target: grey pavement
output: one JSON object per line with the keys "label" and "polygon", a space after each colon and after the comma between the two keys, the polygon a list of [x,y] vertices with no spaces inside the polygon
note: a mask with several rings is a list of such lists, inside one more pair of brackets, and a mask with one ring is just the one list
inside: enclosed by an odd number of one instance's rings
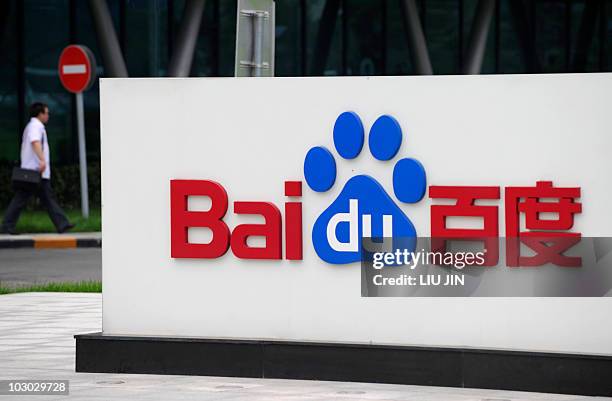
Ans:
{"label": "grey pavement", "polygon": [[72,336],[77,333],[97,332],[101,330],[101,294],[49,293],[23,293],[0,296],[0,380],[18,379],[25,380],[70,380],[70,396],[0,396],[0,401],[7,399],[40,401],[45,400],[89,400],[93,401],[134,400],[283,400],[335,400],[339,401],[358,400],[463,401],[568,401],[612,400],[612,398],[575,396],[503,391],[378,384],[289,380],[186,376],[139,375],[84,373],[75,373],[75,342]]}
{"label": "grey pavement", "polygon": [[89,280],[101,281],[101,248],[47,249],[19,248],[17,249],[0,249],[0,283],[5,286],[14,287],[19,286],[52,282],[75,282]]}

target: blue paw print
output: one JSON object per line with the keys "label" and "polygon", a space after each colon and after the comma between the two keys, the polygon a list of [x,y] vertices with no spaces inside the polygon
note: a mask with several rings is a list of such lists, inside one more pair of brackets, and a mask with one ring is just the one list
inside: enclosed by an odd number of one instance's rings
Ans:
{"label": "blue paw print", "polygon": [[[367,175],[356,175],[349,179],[338,196],[317,219],[313,227],[312,236],[314,248],[321,259],[333,264],[345,264],[361,260],[361,238],[394,238],[394,247],[397,247],[396,239],[410,241],[401,248],[414,248],[416,233],[414,226],[381,185],[373,178]],[[396,161],[393,170],[393,190],[396,198],[403,203],[415,203],[423,198],[426,188],[426,173],[420,162],[410,158],[404,158]],[[399,123],[392,116],[384,115],[377,119],[371,128],[368,139],[370,152],[377,160],[390,161],[398,153],[402,140],[402,132]],[[336,120],[333,132],[333,138],[336,151],[343,159],[354,159],[361,153],[364,143],[364,127],[358,115],[353,112],[343,112]],[[334,184],[336,177],[336,162],[332,153],[325,147],[318,146],[310,149],[305,157],[304,170],[306,182],[311,189],[318,192],[328,191]]]}

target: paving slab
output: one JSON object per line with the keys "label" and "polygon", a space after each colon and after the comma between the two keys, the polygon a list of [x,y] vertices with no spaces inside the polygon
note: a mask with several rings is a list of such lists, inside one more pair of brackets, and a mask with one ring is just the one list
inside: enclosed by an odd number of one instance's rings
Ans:
{"label": "paving slab", "polygon": [[[136,400],[150,401],[159,400],[211,400],[285,401],[289,400],[336,401],[360,400],[423,401],[573,401],[612,400],[608,398],[489,390],[381,384],[291,380],[187,376],[137,375],[90,373],[78,373],[74,372],[75,354],[74,334],[101,331],[102,301],[100,294],[42,293],[0,295],[0,380],[12,379],[25,380],[70,380],[70,392],[69,396],[26,396],[12,397],[0,396],[0,401],[4,399],[29,400],[86,400],[91,401]],[[47,329],[50,320],[57,322],[60,327],[52,330]],[[35,313],[21,315],[19,319],[15,319],[24,309]],[[67,316],[65,310],[72,310]]]}

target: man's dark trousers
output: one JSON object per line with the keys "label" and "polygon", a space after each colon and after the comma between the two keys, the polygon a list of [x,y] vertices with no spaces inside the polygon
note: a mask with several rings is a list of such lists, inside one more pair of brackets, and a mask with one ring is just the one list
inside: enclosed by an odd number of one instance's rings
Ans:
{"label": "man's dark trousers", "polygon": [[64,213],[56,201],[49,179],[42,179],[38,191],[33,191],[17,190],[13,198],[6,211],[1,232],[14,232],[17,221],[22,210],[31,196],[37,195],[46,208],[51,219],[58,232],[64,231],[70,224]]}

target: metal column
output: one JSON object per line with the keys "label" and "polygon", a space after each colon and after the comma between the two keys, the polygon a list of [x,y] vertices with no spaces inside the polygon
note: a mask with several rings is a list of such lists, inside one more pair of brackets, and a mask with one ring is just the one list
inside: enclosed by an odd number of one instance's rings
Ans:
{"label": "metal column", "polygon": [[168,76],[173,77],[188,77],[190,73],[202,17],[205,5],[205,0],[187,0],[184,9],[174,48],[174,53],[169,63]]}
{"label": "metal column", "polygon": [[473,23],[470,32],[469,40],[462,72],[465,74],[480,74],[484,57],[490,24],[495,8],[495,0],[479,0]]}
{"label": "metal column", "polygon": [[311,67],[311,74],[304,74],[319,76],[324,74],[331,46],[340,4],[340,0],[327,0],[324,7],[319,23],[314,54]]}
{"label": "metal column", "polygon": [[106,0],[89,0],[90,9],[91,11],[104,64],[107,76],[116,77],[127,77],[128,75],[126,66],[117,37],[111,16],[107,5]]}
{"label": "metal column", "polygon": [[585,2],[580,25],[571,67],[571,72],[585,72],[589,52],[592,45],[595,34],[595,30],[600,3],[596,1],[587,1]]}
{"label": "metal column", "polygon": [[263,63],[263,52],[264,30],[264,22],[265,14],[260,12],[261,13],[255,13],[253,17],[253,59],[254,67],[252,72],[252,76],[259,77],[262,75],[262,71],[261,67]]}
{"label": "metal column", "polygon": [[540,71],[540,64],[535,49],[535,33],[533,21],[528,14],[525,3],[521,0],[512,0],[507,2],[509,7],[518,37],[521,48],[527,68],[527,72],[532,73]]}
{"label": "metal column", "polygon": [[234,75],[238,77],[274,77],[275,33],[275,0],[238,0],[237,5],[236,36]]}
{"label": "metal column", "polygon": [[432,75],[433,71],[429,57],[426,43],[420,20],[416,3],[416,0],[400,0],[400,4],[408,41],[410,51],[415,70],[418,75]]}

